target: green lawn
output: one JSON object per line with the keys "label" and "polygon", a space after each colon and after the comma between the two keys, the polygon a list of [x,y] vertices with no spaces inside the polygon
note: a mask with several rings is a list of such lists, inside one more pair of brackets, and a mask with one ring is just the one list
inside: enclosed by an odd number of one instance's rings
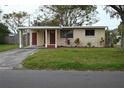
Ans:
{"label": "green lawn", "polygon": [[16,44],[0,44],[0,52],[6,51],[12,49],[17,48],[19,46]]}
{"label": "green lawn", "polygon": [[23,63],[22,63],[25,68],[32,69],[56,69],[73,70],[124,70],[124,53],[122,52],[118,49],[114,48],[60,48],[56,49],[42,49],[36,53],[32,55],[31,55],[26,59],[25,59]]}

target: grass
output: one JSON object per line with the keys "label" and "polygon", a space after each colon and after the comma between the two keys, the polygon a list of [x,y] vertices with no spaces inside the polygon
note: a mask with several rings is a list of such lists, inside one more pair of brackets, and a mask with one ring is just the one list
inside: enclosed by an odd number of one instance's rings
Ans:
{"label": "grass", "polygon": [[16,44],[0,44],[0,52],[6,51],[12,49],[17,48],[19,46]]}
{"label": "grass", "polygon": [[57,49],[42,49],[36,53],[30,56],[24,60],[23,65],[25,68],[32,69],[56,69],[73,70],[124,70],[124,53],[122,52],[118,49],[114,48],[59,48]]}

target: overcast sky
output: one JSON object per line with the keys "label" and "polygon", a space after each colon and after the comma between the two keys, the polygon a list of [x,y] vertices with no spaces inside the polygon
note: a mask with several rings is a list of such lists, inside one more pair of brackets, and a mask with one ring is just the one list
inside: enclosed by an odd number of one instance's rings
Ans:
{"label": "overcast sky", "polygon": [[[99,26],[108,26],[109,29],[112,29],[117,28],[120,22],[120,19],[113,18],[115,19],[109,17],[111,16],[108,14],[106,14],[106,13],[103,9],[104,6],[98,6],[97,11],[100,13],[96,16],[101,20],[95,24],[92,25]],[[33,15],[37,14],[38,9],[39,5],[1,5],[0,7],[3,11],[3,13],[8,13],[14,11],[25,11]]]}

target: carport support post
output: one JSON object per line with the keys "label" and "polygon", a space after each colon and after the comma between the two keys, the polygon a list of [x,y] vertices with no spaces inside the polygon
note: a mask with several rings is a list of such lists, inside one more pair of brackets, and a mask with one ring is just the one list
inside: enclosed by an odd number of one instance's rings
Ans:
{"label": "carport support post", "polygon": [[22,32],[23,31],[19,30],[19,48],[22,48]]}
{"label": "carport support post", "polygon": [[26,30],[26,46],[28,46],[28,30]]}
{"label": "carport support post", "polygon": [[45,29],[45,48],[47,48],[47,29]]}
{"label": "carport support post", "polygon": [[28,28],[30,35],[30,47],[32,47],[32,30],[29,30]]}
{"label": "carport support post", "polygon": [[57,48],[57,28],[55,31],[55,48]]}

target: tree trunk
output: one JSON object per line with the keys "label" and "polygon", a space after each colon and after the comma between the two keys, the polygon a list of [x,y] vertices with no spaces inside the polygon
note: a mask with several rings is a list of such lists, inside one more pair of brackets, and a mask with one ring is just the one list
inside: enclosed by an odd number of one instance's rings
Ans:
{"label": "tree trunk", "polygon": [[124,50],[124,37],[121,37],[121,48],[123,52]]}
{"label": "tree trunk", "polygon": [[124,22],[121,22],[119,26],[118,27],[118,31],[120,32],[121,36],[121,50],[124,51]]}

